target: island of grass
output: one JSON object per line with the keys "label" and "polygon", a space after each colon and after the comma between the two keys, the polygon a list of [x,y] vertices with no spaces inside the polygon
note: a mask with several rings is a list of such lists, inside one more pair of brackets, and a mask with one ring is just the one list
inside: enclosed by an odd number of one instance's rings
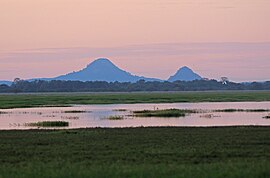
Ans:
{"label": "island of grass", "polygon": [[194,110],[190,110],[174,109],[165,109],[161,110],[147,110],[137,111],[133,111],[134,116],[139,117],[184,117],[188,114],[194,113],[198,113],[200,111]]}
{"label": "island of grass", "polygon": [[79,110],[71,110],[69,111],[68,109],[67,111],[63,111],[63,113],[88,113],[92,111]]}
{"label": "island of grass", "polygon": [[219,177],[234,178],[242,177],[247,178],[253,178],[255,177],[266,178],[270,177],[270,131],[269,127],[230,127],[208,128],[189,128],[173,127],[165,128],[124,128],[106,129],[101,128],[66,130],[32,130],[20,131],[16,130],[8,131],[0,131],[0,178],[46,178],[50,177],[59,178],[81,178],[88,177],[95,178],[106,177],[115,178],[122,177],[129,178],[133,177],[148,178],[161,178],[165,177],[176,178],[215,178]]}
{"label": "island of grass", "polygon": [[121,112],[126,112],[128,110],[126,109],[115,109],[112,111]]}
{"label": "island of grass", "polygon": [[63,121],[40,121],[42,122],[30,123],[26,123],[25,126],[32,127],[65,127],[69,126],[69,122]]}
{"label": "island of grass", "polygon": [[111,120],[123,120],[124,118],[124,116],[114,115],[115,116],[110,116],[106,119]]}

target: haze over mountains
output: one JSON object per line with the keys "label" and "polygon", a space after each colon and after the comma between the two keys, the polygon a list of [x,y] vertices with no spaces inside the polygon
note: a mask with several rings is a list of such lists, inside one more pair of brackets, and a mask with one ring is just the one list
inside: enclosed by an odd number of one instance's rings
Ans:
{"label": "haze over mountains", "polygon": [[[123,82],[136,82],[140,80],[151,81],[165,81],[160,79],[154,78],[149,78],[142,76],[137,76],[130,73],[119,68],[115,65],[108,59],[104,58],[99,58],[91,63],[85,68],[79,71],[70,73],[52,78],[47,78],[31,79],[28,81],[39,80],[44,80],[49,81],[53,80],[74,81],[97,81],[116,82],[114,81]],[[198,80],[202,79],[202,77],[195,73],[189,68],[185,66],[181,68],[177,71],[175,75],[172,76],[167,80],[171,82],[179,80],[184,81],[189,81]],[[7,83],[6,80],[5,83]],[[0,83],[1,85],[1,80]]]}

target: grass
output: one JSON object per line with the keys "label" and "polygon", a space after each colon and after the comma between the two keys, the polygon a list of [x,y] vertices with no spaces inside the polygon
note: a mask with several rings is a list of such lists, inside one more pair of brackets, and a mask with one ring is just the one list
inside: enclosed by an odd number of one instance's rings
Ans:
{"label": "grass", "polygon": [[123,112],[127,111],[127,109],[114,109],[113,111]]}
{"label": "grass", "polygon": [[270,110],[268,109],[224,109],[220,110],[214,110],[214,112],[269,112]]}
{"label": "grass", "polygon": [[62,130],[54,130],[0,131],[0,177],[25,178],[45,178],[50,177],[59,178],[63,177],[68,178],[79,177],[77,178],[92,177],[124,177],[157,178],[162,177],[183,178],[196,177],[200,178],[204,177],[211,178],[231,177],[238,178],[242,177],[249,178],[257,177],[264,178],[270,177],[270,131],[269,127],[231,127],[209,128],[167,128],[139,128],[105,129],[100,128],[92,129]]}
{"label": "grass", "polygon": [[270,101],[270,91],[220,91],[218,92],[171,92],[149,93],[66,93],[28,94],[18,94],[0,95],[0,109],[17,108],[37,107],[50,106],[69,106],[73,104],[121,104],[144,103],[165,103],[188,102],[233,102],[256,101]]}
{"label": "grass", "polygon": [[113,120],[123,120],[125,118],[122,116],[116,115],[114,116],[110,116],[106,119]]}
{"label": "grass", "polygon": [[91,111],[76,110],[72,110],[70,111],[63,111],[63,113],[86,113]]}
{"label": "grass", "polygon": [[192,113],[196,113],[199,111],[193,110],[189,110],[173,109],[166,109],[162,110],[147,110],[137,111],[133,111],[134,116],[139,117],[184,117],[188,114]]}
{"label": "grass", "polygon": [[25,126],[34,127],[65,127],[69,126],[69,123],[64,121],[41,121],[43,122],[30,123],[26,123]]}

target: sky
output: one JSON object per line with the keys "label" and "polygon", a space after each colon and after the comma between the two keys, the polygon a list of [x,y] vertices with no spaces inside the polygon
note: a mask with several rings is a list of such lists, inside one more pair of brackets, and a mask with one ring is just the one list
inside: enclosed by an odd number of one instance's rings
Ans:
{"label": "sky", "polygon": [[165,79],[172,75],[182,66],[188,66],[198,73],[205,77],[217,79],[225,75],[234,81],[270,80],[270,30],[270,0],[265,0],[0,0],[0,80],[13,80],[16,76],[24,79],[42,77],[52,77],[81,69],[98,57],[107,57],[119,67],[134,74]]}

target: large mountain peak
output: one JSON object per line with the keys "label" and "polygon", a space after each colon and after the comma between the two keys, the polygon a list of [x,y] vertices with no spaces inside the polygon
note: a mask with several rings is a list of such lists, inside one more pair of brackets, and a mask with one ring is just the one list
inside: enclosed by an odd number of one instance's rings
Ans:
{"label": "large mountain peak", "polygon": [[97,67],[102,66],[100,67],[109,66],[115,66],[116,67],[109,59],[105,58],[99,58],[95,60],[91,63],[87,65],[87,69],[89,67]]}
{"label": "large mountain peak", "polygon": [[179,80],[182,81],[188,81],[199,80],[203,78],[194,72],[193,71],[193,70],[186,66],[183,67],[182,67],[177,71],[175,75],[171,76],[168,80],[172,82],[175,81]]}
{"label": "large mountain peak", "polygon": [[87,67],[77,72],[75,72],[60,76],[55,78],[57,80],[65,80],[92,81],[97,81],[116,82],[114,81],[123,82],[135,82],[142,79],[149,81],[156,81],[159,79],[156,79],[141,77],[134,75],[131,74],[119,68],[110,61],[109,59],[105,58],[100,58],[87,65]]}

